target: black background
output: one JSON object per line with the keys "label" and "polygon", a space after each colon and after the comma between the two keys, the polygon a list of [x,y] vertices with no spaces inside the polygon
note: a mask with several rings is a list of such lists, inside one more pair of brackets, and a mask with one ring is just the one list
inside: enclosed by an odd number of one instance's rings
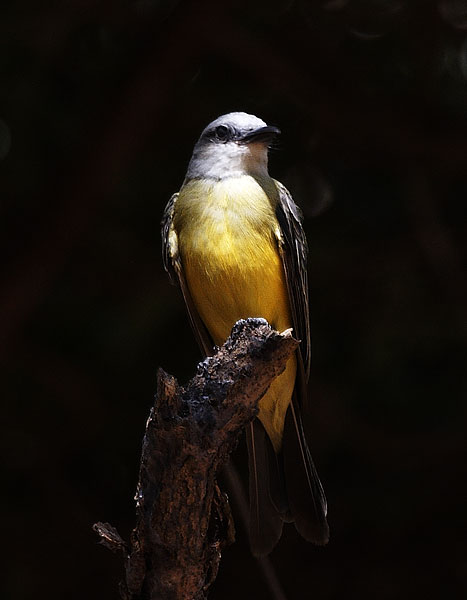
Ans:
{"label": "black background", "polygon": [[[467,586],[466,515],[466,322],[467,5],[459,1],[349,0],[245,2],[103,1],[80,0],[37,2],[5,2],[0,10],[0,128],[1,250],[5,260],[1,272],[0,316],[3,413],[1,428],[3,552],[2,598],[116,599],[122,561],[97,545],[90,525],[97,520],[111,521],[125,538],[131,532],[140,443],[159,365],[185,382],[193,373],[199,356],[178,291],[169,285],[160,258],[159,220],[169,196],[180,187],[193,145],[203,127],[220,114],[234,110],[250,111],[284,131],[270,158],[270,172],[287,185],[304,211],[309,241],[313,339],[312,449],[328,495],[331,541],[325,549],[306,545],[289,525],[271,558],[289,598],[410,599],[464,598]],[[270,598],[239,524],[238,542],[225,553],[211,598]]]}

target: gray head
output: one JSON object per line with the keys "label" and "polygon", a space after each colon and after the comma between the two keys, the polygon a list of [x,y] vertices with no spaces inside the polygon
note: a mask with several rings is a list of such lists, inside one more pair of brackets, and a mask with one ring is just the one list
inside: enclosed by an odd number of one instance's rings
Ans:
{"label": "gray head", "polygon": [[267,176],[267,169],[268,149],[271,142],[280,132],[278,128],[269,126],[263,121],[255,116],[242,112],[233,112],[219,117],[208,125],[203,131],[194,148],[193,154],[187,170],[186,180],[198,178],[209,179],[220,179],[248,174],[252,175]]}

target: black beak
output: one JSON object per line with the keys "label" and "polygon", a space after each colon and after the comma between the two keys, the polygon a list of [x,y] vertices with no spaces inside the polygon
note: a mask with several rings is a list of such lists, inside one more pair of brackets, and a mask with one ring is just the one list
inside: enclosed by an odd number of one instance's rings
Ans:
{"label": "black beak", "polygon": [[254,130],[249,132],[243,136],[240,140],[241,143],[250,143],[263,142],[270,143],[275,137],[281,133],[277,127],[271,126],[266,126]]}

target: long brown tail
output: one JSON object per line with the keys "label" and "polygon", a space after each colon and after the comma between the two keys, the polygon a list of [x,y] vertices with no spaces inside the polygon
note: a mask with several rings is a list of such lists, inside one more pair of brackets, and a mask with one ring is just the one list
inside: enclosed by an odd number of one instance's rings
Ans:
{"label": "long brown tail", "polygon": [[324,491],[310,453],[304,433],[299,404],[293,396],[286,418],[283,442],[283,460],[288,501],[291,514],[298,532],[307,540],[319,545],[325,545],[329,538],[329,529],[326,517],[327,513],[327,504]]}
{"label": "long brown tail", "polygon": [[270,553],[280,538],[282,532],[283,520],[280,514],[280,507],[273,500],[276,490],[280,489],[280,493],[284,494],[285,488],[277,478],[276,470],[271,468],[270,450],[274,453],[271,442],[259,420],[255,419],[246,430],[249,461],[249,479],[250,513],[249,534],[252,553],[256,556],[263,556]]}
{"label": "long brown tail", "polygon": [[270,553],[280,538],[283,522],[294,522],[299,533],[307,540],[319,545],[325,544],[329,538],[329,530],[326,518],[327,506],[325,495],[305,438],[299,407],[294,398],[287,412],[283,442],[283,451],[277,455],[260,421],[256,418],[247,429],[247,440],[249,459],[250,523],[250,542],[253,555],[260,556]]}

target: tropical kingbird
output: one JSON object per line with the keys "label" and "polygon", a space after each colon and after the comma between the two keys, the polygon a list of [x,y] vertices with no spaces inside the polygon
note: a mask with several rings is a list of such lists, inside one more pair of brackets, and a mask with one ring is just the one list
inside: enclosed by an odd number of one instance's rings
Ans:
{"label": "tropical kingbird", "polygon": [[212,355],[214,345],[223,345],[236,321],[250,317],[263,317],[279,332],[292,327],[301,344],[294,355],[288,360],[285,371],[275,379],[259,402],[259,415],[247,429],[250,477],[250,543],[255,556],[269,553],[280,538],[283,522],[294,522],[297,529],[304,538],[317,544],[325,544],[329,536],[326,499],[305,438],[301,415],[306,406],[311,353],[307,269],[307,245],[300,212],[286,188],[268,174],[268,148],[280,131],[254,116],[239,111],[218,117],[205,128],[195,146],[182,187],[170,200],[165,210],[162,225],[164,265],[173,282],[180,285],[196,338],[205,355]]}

